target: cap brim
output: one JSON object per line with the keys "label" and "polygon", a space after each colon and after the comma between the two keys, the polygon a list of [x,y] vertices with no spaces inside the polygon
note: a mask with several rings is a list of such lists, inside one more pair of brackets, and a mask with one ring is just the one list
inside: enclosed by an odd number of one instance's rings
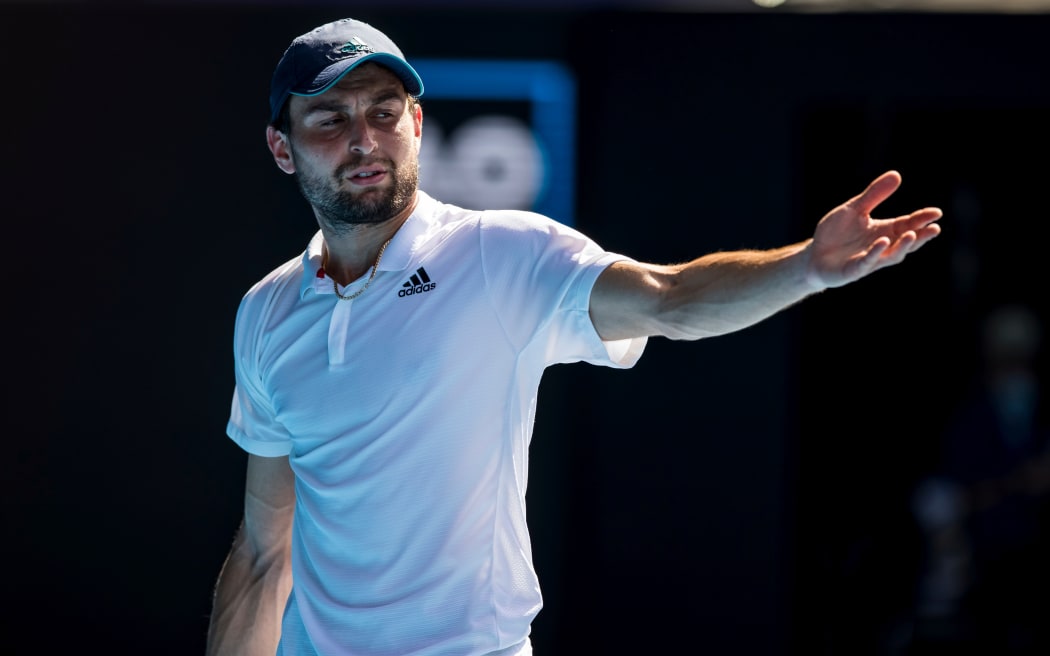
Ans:
{"label": "cap brim", "polygon": [[308,97],[322,94],[338,82],[342,77],[361,64],[371,62],[379,64],[392,71],[402,82],[408,94],[417,97],[423,95],[424,87],[422,81],[417,72],[404,60],[392,54],[386,53],[372,53],[359,58],[342,60],[334,63],[321,71],[308,86],[301,86],[290,90],[272,109],[271,121],[276,121],[281,110],[289,95],[295,95]]}
{"label": "cap brim", "polygon": [[291,94],[303,96],[314,96],[325,92],[349,72],[363,63],[370,62],[379,64],[389,69],[401,80],[409,94],[417,97],[423,94],[423,83],[416,71],[405,61],[395,55],[387,53],[373,53],[358,58],[341,60],[325,68],[317,75],[309,86],[295,88],[290,91]]}

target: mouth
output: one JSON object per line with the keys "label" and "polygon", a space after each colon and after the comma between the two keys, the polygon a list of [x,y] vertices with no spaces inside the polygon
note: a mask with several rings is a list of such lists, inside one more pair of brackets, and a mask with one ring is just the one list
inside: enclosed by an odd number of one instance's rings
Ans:
{"label": "mouth", "polygon": [[345,178],[352,184],[359,186],[370,186],[375,185],[384,180],[387,176],[387,171],[378,167],[369,167],[350,172]]}

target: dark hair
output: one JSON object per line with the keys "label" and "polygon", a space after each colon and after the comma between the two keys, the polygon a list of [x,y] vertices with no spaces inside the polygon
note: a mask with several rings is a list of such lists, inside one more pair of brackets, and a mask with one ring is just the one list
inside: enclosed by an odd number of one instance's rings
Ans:
{"label": "dark hair", "polygon": [[278,115],[276,120],[270,122],[270,126],[286,135],[290,134],[291,124],[289,109],[289,99],[285,100]]}
{"label": "dark hair", "polygon": [[[276,120],[271,122],[270,126],[286,135],[290,135],[292,125],[290,117],[289,105],[290,101],[290,96],[283,104]],[[419,98],[408,94],[407,99],[408,106],[412,108],[420,104]]]}

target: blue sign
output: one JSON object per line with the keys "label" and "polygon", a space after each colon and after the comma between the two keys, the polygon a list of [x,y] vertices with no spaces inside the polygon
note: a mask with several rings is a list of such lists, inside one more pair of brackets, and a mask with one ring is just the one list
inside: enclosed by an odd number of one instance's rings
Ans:
{"label": "blue sign", "polygon": [[576,91],[574,78],[565,66],[554,61],[500,60],[415,59],[411,62],[424,82],[424,135],[420,163],[420,187],[440,200],[475,209],[526,209],[538,212],[572,226],[574,217]]}

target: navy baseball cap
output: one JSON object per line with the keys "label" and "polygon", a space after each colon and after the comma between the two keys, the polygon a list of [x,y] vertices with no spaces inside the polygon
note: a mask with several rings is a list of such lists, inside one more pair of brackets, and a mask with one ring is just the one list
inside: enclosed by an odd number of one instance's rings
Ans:
{"label": "navy baseball cap", "polygon": [[423,92],[423,84],[418,74],[408,63],[395,43],[379,30],[363,22],[347,18],[328,23],[294,39],[285,52],[274,71],[271,83],[270,98],[271,122],[276,122],[283,106],[290,95],[312,96],[323,93],[355,67],[368,61],[383,65],[399,77],[409,95],[419,97]]}

